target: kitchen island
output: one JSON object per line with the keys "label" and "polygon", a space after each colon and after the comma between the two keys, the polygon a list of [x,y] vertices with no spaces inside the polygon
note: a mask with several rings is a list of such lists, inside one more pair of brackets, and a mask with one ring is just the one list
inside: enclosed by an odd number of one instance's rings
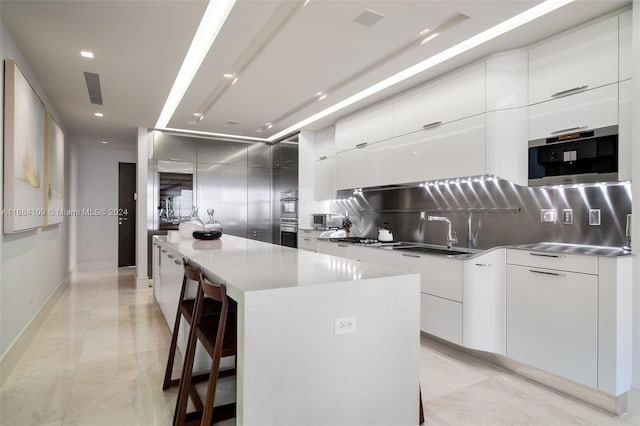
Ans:
{"label": "kitchen island", "polygon": [[228,295],[238,303],[238,346],[236,396],[237,404],[237,425],[297,425],[306,424],[329,425],[339,424],[362,425],[414,425],[418,424],[419,390],[420,276],[380,265],[294,249],[228,235],[224,235],[219,241],[201,241],[188,239],[172,242],[161,236],[154,237],[154,294],[168,325],[172,327],[179,294],[181,277],[179,267],[182,257],[201,268],[209,279],[226,285]]}

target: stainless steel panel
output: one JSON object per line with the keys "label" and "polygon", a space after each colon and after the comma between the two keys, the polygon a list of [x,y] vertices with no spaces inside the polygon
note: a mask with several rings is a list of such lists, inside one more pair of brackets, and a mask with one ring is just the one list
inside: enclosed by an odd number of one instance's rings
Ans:
{"label": "stainless steel panel", "polygon": [[199,216],[205,222],[209,219],[206,210],[211,208],[215,210],[215,219],[222,224],[224,233],[237,236],[246,237],[247,233],[247,168],[243,167],[215,164],[197,163],[197,204],[199,208]]}
{"label": "stainless steel panel", "polygon": [[188,137],[168,134],[157,132],[153,132],[154,154],[154,160],[160,160],[175,161],[192,162],[196,162],[196,139]]}
{"label": "stainless steel panel", "polygon": [[248,167],[247,202],[247,237],[253,239],[268,242],[273,242],[273,225],[272,217],[274,201],[272,179],[272,169],[264,167]]}
{"label": "stainless steel panel", "polygon": [[[338,213],[348,212],[353,223],[352,234],[373,238],[377,237],[377,228],[385,222],[390,223],[395,239],[430,244],[446,245],[447,224],[426,221],[426,216],[433,214],[450,218],[459,242],[453,246],[484,249],[501,245],[538,243],[543,241],[579,244],[621,246],[625,244],[626,214],[631,213],[631,197],[630,186],[621,185],[581,186],[558,188],[522,187],[501,179],[474,177],[475,178],[435,183],[431,185],[388,189],[384,188],[367,190],[363,192],[340,191],[339,196],[343,198],[332,202],[330,212]],[[540,223],[540,209],[574,209],[574,224],[552,223]],[[602,226],[592,226],[588,224],[588,208],[601,208]]]}
{"label": "stainless steel panel", "polygon": [[209,163],[214,164],[218,163],[228,165],[246,167],[247,163],[247,150],[250,145],[245,143],[223,141],[204,139],[197,140],[197,161],[200,163]]}

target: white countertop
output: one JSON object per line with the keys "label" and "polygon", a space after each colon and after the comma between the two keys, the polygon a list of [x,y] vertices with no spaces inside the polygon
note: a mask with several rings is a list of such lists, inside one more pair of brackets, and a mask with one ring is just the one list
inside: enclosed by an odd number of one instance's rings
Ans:
{"label": "white countertop", "polygon": [[242,293],[264,290],[280,289],[301,286],[307,286],[403,275],[408,274],[399,269],[286,247],[224,234],[219,240],[208,241],[188,239],[182,239],[178,242],[168,242],[166,236],[154,236],[154,241],[188,259],[203,269],[208,277],[212,279],[216,278]]}

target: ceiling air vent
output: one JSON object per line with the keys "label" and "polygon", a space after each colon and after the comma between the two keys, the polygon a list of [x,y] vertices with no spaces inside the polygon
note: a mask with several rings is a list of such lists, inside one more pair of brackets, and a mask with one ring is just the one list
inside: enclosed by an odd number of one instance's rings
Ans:
{"label": "ceiling air vent", "polygon": [[354,23],[355,22],[364,26],[369,27],[373,26],[386,16],[385,15],[374,11],[369,9],[365,9],[359,16],[354,19]]}
{"label": "ceiling air vent", "polygon": [[236,125],[240,124],[240,122],[235,120],[228,120],[227,123],[228,124],[232,125]]}
{"label": "ceiling air vent", "polygon": [[103,105],[101,91],[99,74],[96,73],[84,72],[85,80],[91,104],[98,105]]}

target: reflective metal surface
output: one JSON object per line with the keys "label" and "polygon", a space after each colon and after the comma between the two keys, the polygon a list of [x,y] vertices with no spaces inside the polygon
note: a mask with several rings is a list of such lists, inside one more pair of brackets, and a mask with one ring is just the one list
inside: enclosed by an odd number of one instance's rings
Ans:
{"label": "reflective metal surface", "polygon": [[[441,245],[447,240],[448,228],[445,224],[427,221],[428,215],[436,215],[448,218],[459,241],[453,248],[460,247],[484,249],[500,246],[537,243],[542,241],[589,245],[621,247],[625,244],[626,215],[631,212],[631,184],[601,185],[579,185],[557,188],[535,187],[521,187],[508,181],[488,176],[433,182],[417,186],[401,188],[359,191],[340,191],[338,195],[342,199],[331,201],[330,211],[336,213],[348,211],[354,225],[351,234],[375,239],[378,227],[385,222],[390,222],[396,240]],[[555,223],[541,223],[541,209],[555,209],[558,219]],[[600,209],[601,226],[588,225],[589,209]],[[573,224],[563,224],[561,214],[563,209],[573,209]]]}

